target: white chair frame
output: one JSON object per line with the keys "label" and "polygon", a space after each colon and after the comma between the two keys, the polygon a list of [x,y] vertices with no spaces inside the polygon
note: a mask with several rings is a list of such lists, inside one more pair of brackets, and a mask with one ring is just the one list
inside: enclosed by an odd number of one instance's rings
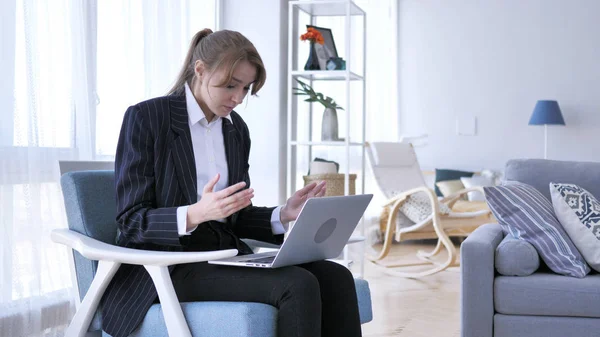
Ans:
{"label": "white chair frame", "polygon": [[[90,260],[98,261],[98,267],[94,278],[83,300],[78,304],[76,313],[65,333],[65,337],[85,337],[103,294],[121,264],[143,265],[150,275],[156,288],[160,300],[165,322],[169,336],[192,337],[191,333],[182,311],[180,303],[174,290],[168,267],[172,265],[199,262],[236,256],[239,252],[235,249],[215,251],[195,252],[167,252],[143,250],[126,248],[108,244],[68,229],[56,229],[51,232],[51,238],[54,242],[63,244],[74,250],[78,251],[82,256]],[[100,170],[112,170],[115,162],[109,161],[75,161],[59,161],[59,168],[61,175],[73,171]],[[71,256],[72,271],[75,285],[77,281]]]}
{"label": "white chair frame", "polygon": [[143,265],[150,275],[156,288],[161,304],[166,326],[169,336],[188,337],[192,336],[174,289],[168,269],[169,265],[199,262],[236,256],[238,252],[236,249],[202,252],[172,252],[150,251],[126,248],[108,244],[68,229],[56,229],[51,232],[51,237],[54,242],[63,244],[77,251],[84,257],[88,259],[98,261],[98,269],[90,287],[65,333],[65,337],[85,337],[89,326],[104,292],[121,264]]}

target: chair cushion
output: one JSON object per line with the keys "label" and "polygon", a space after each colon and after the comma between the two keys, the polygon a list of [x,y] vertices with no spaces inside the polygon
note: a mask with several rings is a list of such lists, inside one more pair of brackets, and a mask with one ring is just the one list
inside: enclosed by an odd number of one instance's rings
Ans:
{"label": "chair cushion", "polygon": [[[182,309],[193,336],[230,337],[276,337],[276,325],[277,309],[270,305],[258,303],[230,302],[191,302],[182,304]],[[140,326],[132,333],[130,337],[143,337],[147,336],[158,337],[168,337],[160,304],[154,304],[150,308]]]}
{"label": "chair cushion", "polygon": [[116,209],[115,180],[113,171],[78,171],[65,173],[61,178],[61,183],[67,216],[69,229],[106,243],[113,244],[114,242],[117,230],[117,223],[115,219]]}
{"label": "chair cushion", "polygon": [[373,319],[372,306],[369,284],[367,280],[355,278],[355,284],[358,301],[359,310],[360,318],[360,323],[363,324],[369,322]]}
{"label": "chair cushion", "polygon": [[600,317],[600,275],[595,273],[580,279],[558,275],[548,272],[538,272],[524,277],[499,276],[495,278],[494,287],[494,303],[496,311],[503,314],[518,315]]}
{"label": "chair cushion", "polygon": [[[114,171],[74,171],[63,174],[60,179],[69,229],[106,243],[114,243],[117,230],[115,217],[116,211]],[[91,261],[80,255],[77,251],[73,251],[78,287],[81,300],[87,292],[91,284],[97,268],[97,261]],[[91,330],[99,330],[101,325],[100,310],[98,310],[93,319],[91,325]]]}
{"label": "chair cushion", "polygon": [[539,255],[533,245],[526,241],[515,237],[512,234],[508,233],[496,248],[495,257],[495,265],[496,269],[501,275],[510,276],[525,276],[533,274],[539,267],[540,263]]}
{"label": "chair cushion", "polygon": [[[180,304],[193,336],[230,337],[276,337],[277,308],[266,304],[247,302],[191,302]],[[140,325],[132,334],[131,337],[141,337],[148,336],[157,337],[168,336],[160,304],[153,304]],[[368,282],[363,279],[355,279],[355,283],[361,324],[369,322],[373,319],[370,291]],[[104,331],[101,336],[110,337]]]}
{"label": "chair cushion", "polygon": [[494,215],[506,233],[511,233],[516,237],[526,240],[534,246],[541,257],[551,270],[559,274],[583,278],[591,270],[565,232],[555,215],[551,203],[540,192],[531,186],[520,182],[507,182],[503,185],[492,187],[484,187],[486,199]]}
{"label": "chair cushion", "polygon": [[[462,177],[469,177],[473,176],[474,172],[456,170],[446,169],[435,169],[435,183],[442,181],[455,180],[459,179]],[[435,190],[437,196],[443,196],[441,192],[436,185]]]}
{"label": "chair cushion", "polygon": [[590,266],[596,271],[600,271],[600,202],[590,193],[586,190],[574,184],[570,184],[550,183],[552,201],[555,213],[558,219],[574,244]]}
{"label": "chair cushion", "polygon": [[[404,203],[400,206],[399,211],[402,212],[411,222],[418,223],[424,220],[432,214],[432,210],[431,203],[429,198],[425,192],[419,192],[409,196]],[[449,214],[451,211],[449,207],[443,203],[439,203],[439,209],[442,214]]]}

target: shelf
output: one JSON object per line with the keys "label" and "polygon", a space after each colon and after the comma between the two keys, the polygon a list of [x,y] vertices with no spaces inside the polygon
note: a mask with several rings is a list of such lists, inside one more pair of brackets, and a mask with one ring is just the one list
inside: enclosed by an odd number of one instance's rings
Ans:
{"label": "shelf", "polygon": [[[302,141],[291,141],[290,144],[294,146],[303,146],[301,145],[308,146],[346,146],[346,142],[344,141],[318,141],[314,142]],[[350,141],[349,146],[365,146],[365,143],[359,142],[351,142]]]}
{"label": "shelf", "polygon": [[345,70],[331,70],[323,71],[319,70],[307,71],[301,70],[303,71],[292,71],[291,73],[292,77],[300,77],[309,80],[344,80],[348,79],[352,81],[364,80],[364,77],[352,72],[349,72]]}
{"label": "shelf", "polygon": [[[366,13],[352,0],[293,0],[288,2],[288,65],[287,82],[288,86],[287,97],[287,143],[288,153],[287,158],[286,193],[291,196],[301,182],[299,178],[302,174],[298,164],[313,160],[314,155],[324,150],[340,161],[341,166],[354,170],[357,163],[356,159],[360,159],[360,174],[355,173],[361,183],[361,187],[356,186],[356,193],[364,193],[365,185],[365,155],[364,148],[367,144],[365,140],[366,102]],[[301,106],[302,100],[295,95],[293,88],[300,79],[304,82],[320,82],[318,85],[335,89],[336,95],[345,92],[347,104],[352,104],[353,117],[358,113],[362,117],[351,123],[362,123],[362,134],[355,128],[347,131],[344,139],[324,141],[314,132],[316,119],[321,115],[314,113],[312,105],[307,116]],[[344,33],[347,51],[345,56],[347,70],[303,70],[304,66],[299,58],[300,43],[298,38],[300,31],[304,31],[303,24],[307,22],[324,25],[328,22]],[[360,233],[354,233],[347,243],[341,256],[332,260],[347,267],[353,262],[349,257],[348,245],[366,245],[364,233],[364,219],[363,224]],[[363,50],[348,48],[355,40]],[[360,263],[361,277],[364,269],[363,258],[359,258]],[[343,184],[349,184],[349,176],[346,171]],[[355,61],[359,52],[362,52],[362,57]],[[356,96],[356,103],[349,101]],[[345,24],[338,26],[338,22]]]}
{"label": "shelf", "polygon": [[354,3],[348,0],[318,0],[316,1],[290,1],[290,7],[295,6],[307,14],[314,16],[345,16],[347,13],[347,5],[350,4],[350,15],[354,16],[361,15],[365,15],[364,11]]}

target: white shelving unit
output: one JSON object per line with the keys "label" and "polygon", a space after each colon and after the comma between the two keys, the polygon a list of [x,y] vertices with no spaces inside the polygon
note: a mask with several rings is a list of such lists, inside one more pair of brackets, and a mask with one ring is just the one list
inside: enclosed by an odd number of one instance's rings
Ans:
{"label": "white shelving unit", "polygon": [[[313,160],[313,151],[314,147],[342,150],[344,154],[340,164],[341,173],[345,174],[344,194],[348,196],[350,184],[349,175],[353,173],[357,173],[361,185],[356,187],[356,193],[364,193],[365,175],[365,139],[366,107],[365,98],[366,94],[365,75],[366,65],[365,61],[366,57],[365,43],[366,39],[366,13],[351,0],[314,0],[310,1],[289,1],[288,37],[288,68],[287,149],[287,193],[288,197],[301,186],[296,186],[304,172],[298,172],[298,155],[308,154],[308,162]],[[307,55],[299,55],[300,35],[305,32],[305,28],[300,26],[301,17],[309,24],[318,26],[317,17],[337,17],[343,21],[343,32],[333,31],[331,32],[343,36],[344,45],[343,51],[339,51],[339,56],[344,58],[346,62],[346,70],[317,70],[305,71],[302,57]],[[322,81],[337,82],[345,87],[345,110],[338,110],[338,119],[345,121],[345,133],[340,129],[340,134],[345,134],[344,141],[321,141],[313,138],[313,109],[325,109],[318,103],[310,104],[293,95],[292,87],[298,87],[296,79],[300,79],[313,86],[315,82]],[[304,116],[308,123],[303,137],[299,137],[299,120],[298,111],[301,106],[308,107],[308,116]],[[350,46],[357,38],[362,40],[362,59],[360,63],[354,61]],[[362,104],[352,106],[351,99],[351,82],[362,86],[360,93],[362,100]],[[351,148],[359,149],[360,153],[360,168],[358,172],[351,172]],[[351,137],[351,123],[361,123],[361,137]],[[364,243],[361,243],[361,255],[360,273],[361,277],[365,268],[362,258],[364,254]],[[354,18],[359,18],[361,27],[352,27]],[[359,36],[352,36],[353,28],[363,32]],[[361,234],[353,237],[364,236],[364,227],[362,222],[360,227]],[[348,246],[344,250],[344,260],[348,261]]]}

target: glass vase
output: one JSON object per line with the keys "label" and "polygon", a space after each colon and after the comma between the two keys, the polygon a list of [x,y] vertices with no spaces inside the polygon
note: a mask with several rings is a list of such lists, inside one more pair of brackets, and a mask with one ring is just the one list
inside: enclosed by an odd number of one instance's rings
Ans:
{"label": "glass vase", "polygon": [[304,67],[304,70],[320,70],[320,68],[314,42],[310,42],[309,54],[308,58]]}
{"label": "glass vase", "polygon": [[333,108],[326,108],[323,114],[322,122],[321,137],[321,141],[340,141],[344,138],[339,138],[338,133],[338,125],[337,110]]}

